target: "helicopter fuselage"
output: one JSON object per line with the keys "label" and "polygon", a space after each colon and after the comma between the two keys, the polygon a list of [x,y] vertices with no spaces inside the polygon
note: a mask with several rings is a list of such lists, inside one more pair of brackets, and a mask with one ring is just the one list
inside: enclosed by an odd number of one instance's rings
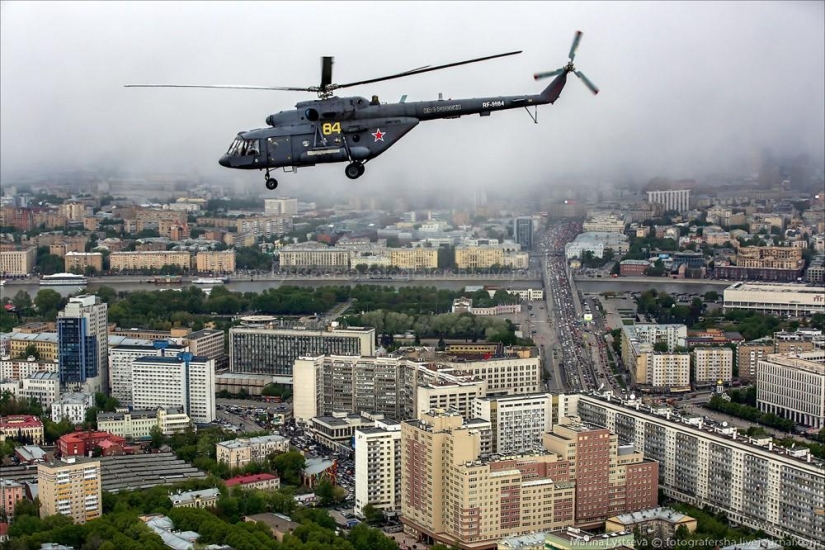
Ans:
{"label": "helicopter fuselage", "polygon": [[382,154],[422,121],[459,117],[474,114],[487,116],[496,111],[555,103],[566,82],[566,74],[560,74],[540,94],[382,104],[374,97],[372,101],[362,97],[334,97],[297,103],[295,109],[271,115],[266,119],[268,127],[239,133],[227,152],[219,161],[222,166],[238,169],[263,169],[311,166],[321,163],[346,162],[364,163]]}

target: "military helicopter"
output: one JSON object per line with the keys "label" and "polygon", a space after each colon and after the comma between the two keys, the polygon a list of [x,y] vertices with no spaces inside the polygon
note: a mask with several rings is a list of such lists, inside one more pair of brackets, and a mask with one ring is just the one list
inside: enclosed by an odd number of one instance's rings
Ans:
{"label": "military helicopter", "polygon": [[265,170],[265,182],[268,189],[276,189],[279,183],[269,172],[280,167],[286,172],[296,172],[299,167],[309,167],[322,163],[347,162],[344,175],[353,180],[364,174],[366,163],[382,154],[422,121],[459,117],[471,114],[489,116],[491,112],[524,107],[537,124],[537,113],[530,113],[528,107],[555,103],[565,85],[568,73],[573,73],[596,95],[600,90],[583,74],[574,68],[573,61],[583,33],[577,30],[569,54],[569,62],[557,70],[533,74],[535,80],[556,77],[540,94],[445,100],[440,97],[434,101],[406,102],[406,95],[397,103],[380,103],[377,95],[368,100],[363,97],[336,97],[335,90],[379,82],[519,54],[515,51],[436,66],[426,66],[387,76],[343,84],[332,83],[333,57],[322,57],[321,85],[308,87],[267,87],[261,86],[133,84],[125,87],[205,88],[316,92],[320,99],[296,103],[296,108],[268,116],[265,121],[268,127],[239,133],[219,162],[224,168]]}

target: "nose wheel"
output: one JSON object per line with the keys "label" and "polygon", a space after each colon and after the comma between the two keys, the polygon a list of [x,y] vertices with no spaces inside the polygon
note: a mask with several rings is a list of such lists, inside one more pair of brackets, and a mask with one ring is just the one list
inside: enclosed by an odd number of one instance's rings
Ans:
{"label": "nose wheel", "polygon": [[345,170],[345,174],[348,178],[353,180],[358,178],[365,173],[365,168],[363,163],[359,162],[352,162],[346,166]]}

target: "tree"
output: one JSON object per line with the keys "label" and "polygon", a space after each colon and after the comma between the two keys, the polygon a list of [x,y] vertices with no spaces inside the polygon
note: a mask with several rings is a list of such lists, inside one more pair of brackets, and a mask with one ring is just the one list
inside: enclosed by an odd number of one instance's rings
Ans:
{"label": "tree", "polygon": [[34,303],[40,315],[49,320],[53,320],[57,317],[57,313],[63,305],[63,297],[56,291],[52,289],[43,289],[38,291],[34,299]]}
{"label": "tree", "polygon": [[704,294],[704,298],[705,302],[716,302],[719,298],[719,294],[715,291],[709,291]]}
{"label": "tree", "polygon": [[27,292],[23,290],[19,290],[12,299],[12,303],[17,311],[21,312],[29,310],[32,306],[32,301],[30,296]]}
{"label": "tree", "polygon": [[657,352],[667,352],[668,350],[668,344],[665,342],[656,342],[654,345],[654,351]]}
{"label": "tree", "polygon": [[152,448],[159,449],[163,445],[164,441],[164,436],[162,431],[159,426],[153,426],[150,431],[151,443]]}
{"label": "tree", "polygon": [[366,522],[372,525],[380,523],[384,520],[384,512],[380,509],[371,504],[367,504],[362,511]]}
{"label": "tree", "polygon": [[305,466],[305,458],[300,452],[294,451],[280,454],[273,457],[271,461],[272,466],[277,470],[280,475],[282,482],[287,484],[296,486],[300,484],[300,476]]}
{"label": "tree", "polygon": [[37,360],[40,360],[40,353],[36,345],[32,343],[32,344],[27,345],[23,355],[27,358],[29,357],[33,357]]}

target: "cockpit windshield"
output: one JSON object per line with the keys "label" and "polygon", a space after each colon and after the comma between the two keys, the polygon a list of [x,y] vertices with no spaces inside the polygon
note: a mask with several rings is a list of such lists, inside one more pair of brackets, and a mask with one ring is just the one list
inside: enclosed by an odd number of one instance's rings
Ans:
{"label": "cockpit windshield", "polygon": [[251,139],[247,140],[239,137],[237,137],[230,146],[226,154],[229,156],[256,156],[260,154],[259,139]]}

